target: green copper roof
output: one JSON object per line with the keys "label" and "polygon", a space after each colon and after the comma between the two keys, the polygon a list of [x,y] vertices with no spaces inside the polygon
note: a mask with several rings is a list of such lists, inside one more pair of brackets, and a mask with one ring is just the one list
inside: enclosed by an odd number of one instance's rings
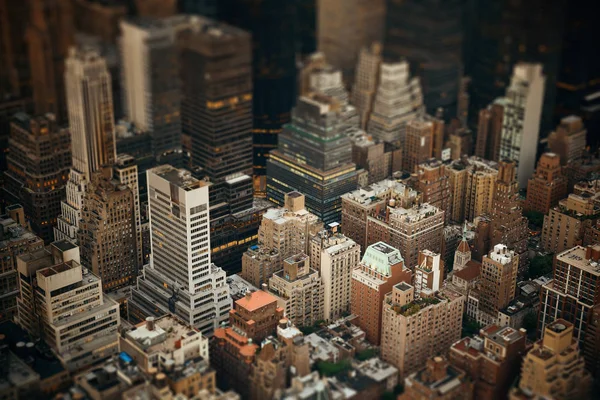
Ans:
{"label": "green copper roof", "polygon": [[391,275],[391,266],[403,261],[403,258],[399,250],[383,242],[378,242],[369,246],[368,246],[362,259],[362,263],[382,274],[389,276]]}

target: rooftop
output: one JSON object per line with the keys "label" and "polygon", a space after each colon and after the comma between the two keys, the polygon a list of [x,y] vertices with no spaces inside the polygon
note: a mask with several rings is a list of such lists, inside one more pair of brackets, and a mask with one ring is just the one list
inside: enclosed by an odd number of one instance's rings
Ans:
{"label": "rooftop", "polygon": [[190,171],[183,169],[179,169],[167,164],[149,170],[154,174],[162,178],[180,188],[187,191],[210,185],[206,180],[199,180],[193,177]]}
{"label": "rooftop", "polygon": [[508,326],[502,327],[495,325],[489,325],[481,330],[482,334],[488,339],[493,341],[498,344],[503,346],[514,343],[520,340],[525,337],[526,333]]}
{"label": "rooftop", "polygon": [[[577,246],[559,253],[556,257],[557,262],[563,262],[577,268],[589,273],[595,276],[600,276],[600,262],[591,260],[586,257],[586,248],[582,246]],[[594,246],[598,248],[598,251],[600,251],[600,246]]]}
{"label": "rooftop", "polygon": [[454,275],[461,279],[468,281],[471,281],[479,277],[481,272],[481,263],[474,260],[467,261],[466,267],[461,270],[454,272]]}
{"label": "rooftop", "polygon": [[79,264],[73,261],[68,262],[59,264],[39,270],[38,273],[45,277],[49,277],[58,274],[63,273],[72,269],[79,268],[80,266]]}
{"label": "rooftop", "polygon": [[272,304],[277,304],[276,298],[270,294],[266,292],[261,290],[257,290],[257,291],[249,293],[235,302],[237,306],[245,309],[250,312],[255,311],[265,306]]}
{"label": "rooftop", "polygon": [[50,244],[63,252],[65,252],[69,250],[77,248],[79,246],[77,246],[71,242],[65,239],[57,241],[56,241]]}
{"label": "rooftop", "polygon": [[158,353],[169,353],[174,351],[181,346],[181,339],[186,339],[195,336],[201,336],[201,333],[193,327],[185,324],[175,317],[171,315],[166,315],[153,321],[154,327],[150,330],[148,321],[137,325],[133,330],[126,333],[128,338],[138,343],[145,352],[149,354]]}
{"label": "rooftop", "polygon": [[369,246],[368,246],[362,258],[361,263],[371,268],[384,275],[389,276],[391,275],[391,267],[404,261],[399,250],[383,242],[378,242]]}
{"label": "rooftop", "polygon": [[247,292],[257,291],[258,289],[253,285],[249,282],[245,280],[237,274],[234,274],[227,277],[226,281],[229,287],[231,297],[234,301],[238,299],[243,298]]}

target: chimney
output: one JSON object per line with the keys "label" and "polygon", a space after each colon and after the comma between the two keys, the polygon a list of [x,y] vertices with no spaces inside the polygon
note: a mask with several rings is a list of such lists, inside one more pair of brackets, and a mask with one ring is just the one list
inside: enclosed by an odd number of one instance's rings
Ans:
{"label": "chimney", "polygon": [[155,326],[155,321],[154,317],[150,317],[152,316],[146,318],[146,326],[147,330],[152,331],[154,330]]}
{"label": "chimney", "polygon": [[262,290],[266,292],[268,291],[268,287],[267,283],[262,283],[261,288]]}

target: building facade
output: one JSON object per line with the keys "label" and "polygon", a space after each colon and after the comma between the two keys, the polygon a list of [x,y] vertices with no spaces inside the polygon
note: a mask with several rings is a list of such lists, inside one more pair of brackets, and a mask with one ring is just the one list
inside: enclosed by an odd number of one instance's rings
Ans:
{"label": "building facade", "polygon": [[357,64],[354,84],[352,88],[351,98],[351,102],[356,108],[359,115],[361,129],[366,130],[373,107],[373,103],[378,84],[379,71],[382,60],[382,50],[381,43],[374,42],[363,47],[360,51]]}
{"label": "building facade", "polygon": [[529,180],[527,188],[527,196],[523,208],[527,211],[535,211],[544,214],[548,214],[549,210],[567,195],[567,180],[562,174],[562,170],[560,162],[560,157],[554,153],[544,153],[539,159],[535,173]]}
{"label": "building facade", "polygon": [[560,123],[552,133],[548,137],[548,144],[550,151],[558,155],[560,158],[561,165],[567,165],[576,162],[583,156],[586,146],[586,142],[587,131],[581,118],[575,115],[571,115],[561,119]]}
{"label": "building facade", "polygon": [[479,319],[488,323],[495,323],[499,311],[506,307],[515,296],[517,275],[519,264],[519,256],[514,251],[510,250],[505,245],[499,244],[493,248],[488,255],[483,258],[481,269],[481,284],[479,300],[479,310],[482,315]]}
{"label": "building facade", "polygon": [[504,106],[506,102],[505,98],[498,98],[486,108],[480,110],[478,117],[477,134],[475,146],[475,156],[496,162],[500,161],[500,147],[504,110]]}
{"label": "building facade", "polygon": [[366,332],[366,340],[378,346],[382,335],[382,308],[384,296],[399,282],[412,282],[412,273],[405,265],[400,251],[385,243],[379,242],[367,247],[359,266],[352,271],[351,302],[351,313],[358,316],[356,325]]}

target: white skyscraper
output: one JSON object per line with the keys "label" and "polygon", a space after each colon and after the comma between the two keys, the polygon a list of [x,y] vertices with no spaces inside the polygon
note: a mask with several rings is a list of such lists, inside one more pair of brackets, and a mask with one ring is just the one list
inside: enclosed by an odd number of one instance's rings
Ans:
{"label": "white skyscraper", "polygon": [[545,77],[542,72],[542,64],[518,63],[514,68],[510,84],[506,92],[506,104],[504,111],[503,124],[500,147],[500,159],[516,160],[518,166],[517,173],[520,188],[526,188],[529,179],[533,174],[535,168],[536,156],[539,139],[540,122],[544,97]]}
{"label": "white skyscraper", "polygon": [[122,20],[120,25],[122,34],[120,39],[121,61],[121,79],[124,110],[128,120],[144,131],[149,132],[152,140],[152,149],[156,156],[166,151],[181,148],[181,90],[179,60],[180,55],[177,46],[177,33],[193,25],[196,17],[185,15],[176,15],[167,18]]}
{"label": "white skyscraper", "polygon": [[88,48],[71,48],[69,55],[65,61],[65,80],[68,111],[72,142],[72,152],[73,164],[66,187],[66,201],[61,202],[61,214],[58,218],[55,230],[55,240],[68,239],[76,243],[79,222],[84,193],[92,173],[97,171],[104,165],[110,165],[114,163],[116,157],[115,134],[111,77],[107,67],[106,60],[95,50]]}
{"label": "white skyscraper", "polygon": [[374,137],[386,142],[403,144],[406,136],[406,123],[416,117],[417,113],[423,109],[423,98],[420,80],[416,77],[410,77],[409,62],[403,61],[398,63],[381,63],[379,84],[375,98],[372,112],[369,118],[367,132]]}
{"label": "white skyscraper", "polygon": [[168,313],[172,313],[200,330],[205,334],[210,334],[220,323],[228,320],[228,314],[232,304],[225,271],[211,263],[210,248],[209,203],[209,183],[192,177],[189,171],[175,168],[169,165],[164,165],[147,171],[149,212],[152,255],[150,264],[145,266],[143,276],[139,278],[137,288],[132,291],[132,299],[130,303],[130,313],[141,319],[150,316],[158,316]]}

